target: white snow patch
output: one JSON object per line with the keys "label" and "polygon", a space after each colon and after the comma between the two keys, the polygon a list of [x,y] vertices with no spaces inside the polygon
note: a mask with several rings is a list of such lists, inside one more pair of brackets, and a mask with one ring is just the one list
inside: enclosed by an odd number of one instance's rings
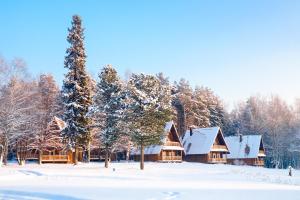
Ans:
{"label": "white snow patch", "polygon": [[128,163],[111,163],[110,168],[105,169],[103,163],[80,164],[76,166],[64,164],[46,164],[42,165],[32,164],[28,164],[23,167],[13,164],[0,168],[0,199],[37,199],[41,200],[58,199],[67,199],[71,200],[86,199],[144,199],[148,200],[173,199],[211,199],[233,200],[241,197],[246,200],[285,199],[297,199],[300,194],[300,172],[295,170],[292,177],[288,177],[288,170],[270,169],[246,166],[214,165],[195,163],[158,163],[146,162],[144,171],[139,170],[139,163],[134,162]]}

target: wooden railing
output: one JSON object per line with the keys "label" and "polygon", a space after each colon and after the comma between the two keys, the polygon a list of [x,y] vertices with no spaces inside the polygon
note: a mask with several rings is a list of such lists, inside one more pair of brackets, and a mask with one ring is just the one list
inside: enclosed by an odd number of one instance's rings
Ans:
{"label": "wooden railing", "polygon": [[165,145],[166,146],[180,146],[180,143],[178,142],[167,141]]}
{"label": "wooden railing", "polygon": [[208,161],[210,163],[226,163],[227,162],[226,158],[209,158]]}
{"label": "wooden railing", "polygon": [[90,158],[90,160],[98,160],[105,159],[100,155],[91,155]]}
{"label": "wooden railing", "polygon": [[40,158],[38,157],[40,156],[36,153],[29,153],[26,155],[26,159],[33,160]]}
{"label": "wooden railing", "polygon": [[264,161],[262,160],[256,160],[254,164],[254,165],[259,166],[264,166]]}
{"label": "wooden railing", "polygon": [[181,161],[182,159],[182,157],[180,156],[162,156],[162,160],[165,161]]}
{"label": "wooden railing", "polygon": [[56,162],[63,161],[67,162],[68,160],[68,155],[42,155],[42,161],[47,162]]}
{"label": "wooden railing", "polygon": [[213,149],[217,149],[215,150],[220,149],[227,149],[225,145],[215,145],[214,143],[213,148]]}

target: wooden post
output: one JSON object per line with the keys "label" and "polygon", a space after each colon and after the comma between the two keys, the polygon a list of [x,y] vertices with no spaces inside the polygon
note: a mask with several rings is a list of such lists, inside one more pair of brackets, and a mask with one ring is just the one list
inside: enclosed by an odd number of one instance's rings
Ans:
{"label": "wooden post", "polygon": [[42,159],[43,151],[41,150],[39,150],[39,162],[40,166],[42,163]]}
{"label": "wooden post", "polygon": [[140,169],[143,170],[144,170],[144,147],[142,143],[140,151]]}
{"label": "wooden post", "polygon": [[74,161],[74,165],[77,165],[78,163],[78,148],[76,144],[75,149]]}

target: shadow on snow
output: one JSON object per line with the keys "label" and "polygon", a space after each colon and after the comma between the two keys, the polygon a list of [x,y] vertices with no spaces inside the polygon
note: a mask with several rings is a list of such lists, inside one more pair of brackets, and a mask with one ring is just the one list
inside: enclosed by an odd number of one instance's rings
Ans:
{"label": "shadow on snow", "polygon": [[83,198],[77,198],[69,196],[56,194],[52,194],[35,192],[29,192],[13,190],[1,190],[0,188],[0,199],[19,200],[28,200],[32,199],[41,200],[80,200]]}

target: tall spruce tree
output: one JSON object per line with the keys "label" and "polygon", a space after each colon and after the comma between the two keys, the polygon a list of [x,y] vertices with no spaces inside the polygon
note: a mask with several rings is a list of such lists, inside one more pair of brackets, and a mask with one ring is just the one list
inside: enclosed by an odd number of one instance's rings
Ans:
{"label": "tall spruce tree", "polygon": [[77,15],[73,15],[72,26],[69,30],[68,28],[69,33],[67,40],[71,46],[66,50],[65,64],[64,62],[65,67],[68,71],[63,82],[63,89],[62,89],[64,108],[65,108],[64,117],[63,117],[67,125],[63,132],[63,136],[71,147],[75,149],[75,165],[78,161],[78,147],[80,146],[85,149],[85,156],[86,160],[89,160],[89,148],[91,137],[89,125],[90,119],[87,114],[90,106],[92,102],[90,84],[89,85],[90,78],[87,73],[85,68],[86,58],[85,50],[84,45],[84,36],[81,18]]}
{"label": "tall spruce tree", "polygon": [[191,126],[195,125],[195,121],[198,121],[195,119],[200,118],[198,114],[195,109],[196,105],[197,107],[197,103],[193,98],[193,90],[188,81],[184,79],[180,79],[179,83],[175,82],[175,92],[176,94],[174,96],[176,104],[174,104],[177,112],[177,114],[181,114],[181,116],[179,115],[177,119],[177,124],[179,128],[179,132],[180,134],[184,134],[187,129]]}
{"label": "tall spruce tree", "polygon": [[134,144],[140,148],[140,169],[143,170],[144,168],[144,150],[145,146],[153,145],[161,143],[161,139],[164,132],[164,126],[166,122],[170,120],[172,111],[171,110],[171,95],[170,88],[165,86],[161,84],[159,79],[154,76],[150,75],[138,74],[133,74],[131,78],[128,83],[128,92],[129,100],[127,112],[128,121],[130,124],[130,131],[131,139]]}
{"label": "tall spruce tree", "polygon": [[121,80],[118,76],[116,71],[110,64],[104,67],[99,75],[99,81],[96,88],[96,93],[94,97],[93,112],[96,112],[98,116],[96,120],[100,122],[96,122],[100,125],[100,137],[101,143],[105,148],[105,167],[108,168],[108,163],[111,152],[113,146],[121,136],[122,126],[122,120],[124,108],[124,92]]}

